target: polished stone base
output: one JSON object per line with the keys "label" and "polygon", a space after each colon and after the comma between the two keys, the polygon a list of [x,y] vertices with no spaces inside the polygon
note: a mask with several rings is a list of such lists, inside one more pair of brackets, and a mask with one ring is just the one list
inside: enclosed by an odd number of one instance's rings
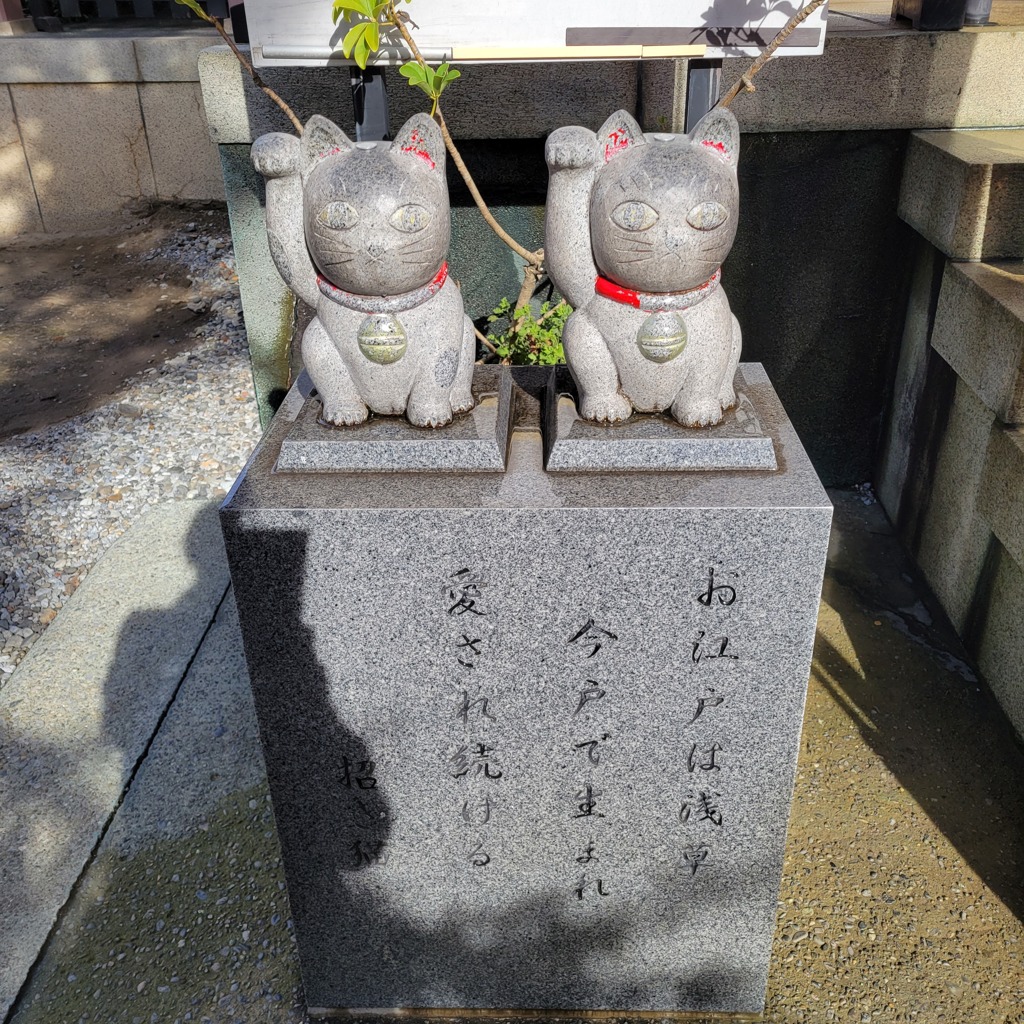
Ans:
{"label": "polished stone base", "polygon": [[477,367],[472,391],[478,404],[471,412],[458,417],[446,427],[433,429],[415,427],[403,417],[372,417],[356,427],[334,427],[320,422],[321,405],[306,377],[297,387],[307,400],[283,442],[274,468],[279,472],[500,472],[505,469],[510,428],[512,387],[510,375],[495,368]]}
{"label": "polished stone base", "polygon": [[744,386],[779,459],[777,472],[546,472],[541,423],[550,370],[501,370],[513,381],[513,428],[505,473],[285,473],[272,471],[304,401],[293,391],[222,509],[222,520],[283,855],[308,1004],[322,1012],[450,1011],[449,1016],[517,1010],[572,1017],[599,1010],[623,1014],[759,1013],[763,1006],[785,837],[832,509],[781,406],[764,376],[748,375]]}
{"label": "polished stone base", "polygon": [[545,403],[545,438],[548,443],[546,466],[547,472],[602,472],[706,470],[777,470],[773,443],[748,392],[751,383],[767,384],[767,378],[760,364],[745,364],[738,369],[735,381],[737,402],[716,426],[701,429],[682,426],[667,414],[651,415],[635,414],[619,426],[602,426],[579,418],[576,389],[566,368],[553,375]]}

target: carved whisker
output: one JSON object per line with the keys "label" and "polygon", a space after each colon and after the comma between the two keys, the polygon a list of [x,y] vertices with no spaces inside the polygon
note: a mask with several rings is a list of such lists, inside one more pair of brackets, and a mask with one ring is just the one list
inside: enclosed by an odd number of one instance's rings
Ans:
{"label": "carved whisker", "polygon": [[641,255],[634,259],[625,259],[620,261],[621,263],[626,264],[645,262],[656,256],[662,256],[666,254],[663,254],[650,253]]}
{"label": "carved whisker", "polygon": [[348,251],[354,251],[353,247],[345,245],[332,235],[324,235],[314,232],[318,245],[325,247],[345,249]]}
{"label": "carved whisker", "polygon": [[355,257],[351,257],[346,259],[329,261],[326,260],[322,261],[324,267],[334,267],[349,263],[354,261]]}
{"label": "carved whisker", "polygon": [[318,236],[319,248],[338,251],[355,252],[355,247],[343,245],[333,239],[323,239]]}

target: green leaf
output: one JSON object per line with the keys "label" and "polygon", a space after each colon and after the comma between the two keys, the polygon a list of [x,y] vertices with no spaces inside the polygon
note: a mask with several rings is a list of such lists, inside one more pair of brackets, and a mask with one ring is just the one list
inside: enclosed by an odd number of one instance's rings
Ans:
{"label": "green leaf", "polygon": [[379,24],[375,21],[368,24],[365,37],[369,51],[376,52],[380,44],[380,37]]}
{"label": "green leaf", "polygon": [[366,29],[366,22],[361,22],[352,26],[345,36],[342,43],[342,49],[343,53],[346,58],[351,58],[355,47],[359,39],[361,39]]}
{"label": "green leaf", "polygon": [[356,43],[354,49],[354,59],[357,65],[362,69],[366,69],[371,51],[368,40],[369,29],[374,27],[369,24],[364,23],[364,31]]}
{"label": "green leaf", "polygon": [[333,11],[333,19],[336,24],[342,15],[347,20],[354,14],[369,18],[373,18],[373,0],[334,0]]}
{"label": "green leaf", "polygon": [[451,69],[449,63],[442,63],[436,70],[433,75],[432,91],[431,95],[435,100],[439,98],[449,82],[461,77],[461,72],[456,69]]}
{"label": "green leaf", "polygon": [[211,18],[202,8],[196,0],[176,0],[176,2],[188,8],[200,18],[205,21],[210,22]]}
{"label": "green leaf", "polygon": [[410,85],[422,87],[426,80],[426,72],[422,66],[417,62],[413,61],[409,61],[399,69],[399,73],[408,80]]}

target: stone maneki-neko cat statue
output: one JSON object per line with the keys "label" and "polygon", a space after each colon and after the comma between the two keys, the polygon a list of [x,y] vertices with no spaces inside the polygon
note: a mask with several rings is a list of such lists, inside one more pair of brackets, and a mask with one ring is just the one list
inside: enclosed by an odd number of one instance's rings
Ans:
{"label": "stone maneki-neko cat statue", "polygon": [[355,425],[367,419],[370,411],[383,415],[406,415],[415,426],[440,427],[474,406],[471,388],[475,350],[474,326],[465,315],[461,293],[446,271],[450,236],[449,201],[444,167],[445,149],[439,127],[427,114],[413,115],[391,143],[351,142],[341,129],[322,116],[311,117],[301,138],[274,132],[256,140],[251,151],[254,164],[267,180],[266,216],[271,253],[284,281],[318,313],[302,335],[302,358],[323,403],[322,420],[335,425]]}
{"label": "stone maneki-neko cat statue", "polygon": [[609,423],[625,420],[634,412],[670,412],[678,422],[691,427],[714,425],[736,400],[732,384],[741,350],[741,332],[720,284],[722,263],[731,248],[737,225],[739,132],[735,117],[726,109],[714,109],[687,135],[645,134],[625,110],[614,113],[596,134],[583,127],[567,127],[554,131],[545,144],[549,176],[544,260],[551,278],[574,309],[562,336],[566,359],[578,387],[582,418]]}

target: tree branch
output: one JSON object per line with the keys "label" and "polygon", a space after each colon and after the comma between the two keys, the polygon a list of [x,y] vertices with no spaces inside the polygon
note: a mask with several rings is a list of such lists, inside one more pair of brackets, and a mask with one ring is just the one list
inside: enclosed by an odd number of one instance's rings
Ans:
{"label": "tree branch", "polygon": [[768,63],[775,51],[795,29],[826,1],[824,0],[813,0],[795,14],[787,24],[754,61],[748,69],[718,102],[717,106],[728,107],[741,91],[756,91],[751,80]]}
{"label": "tree branch", "polygon": [[[542,265],[542,254],[527,250],[508,234],[490,212],[462,158],[449,132],[439,104],[437,105],[436,118],[440,128],[448,151],[485,221],[504,243],[532,266],[539,269]],[[398,29],[414,58],[425,69],[429,68],[427,64],[405,24],[405,14],[397,11],[392,4],[390,9],[391,21]]]}
{"label": "tree branch", "polygon": [[497,350],[487,337],[484,335],[474,326],[474,331],[477,338],[490,352],[496,355],[498,354]]}
{"label": "tree branch", "polygon": [[290,119],[297,132],[301,136],[304,130],[301,122],[292,109],[277,93],[266,84],[226,31],[219,19],[206,13],[197,5],[185,4],[192,10],[216,29],[243,67],[247,70],[257,87],[261,89]]}

